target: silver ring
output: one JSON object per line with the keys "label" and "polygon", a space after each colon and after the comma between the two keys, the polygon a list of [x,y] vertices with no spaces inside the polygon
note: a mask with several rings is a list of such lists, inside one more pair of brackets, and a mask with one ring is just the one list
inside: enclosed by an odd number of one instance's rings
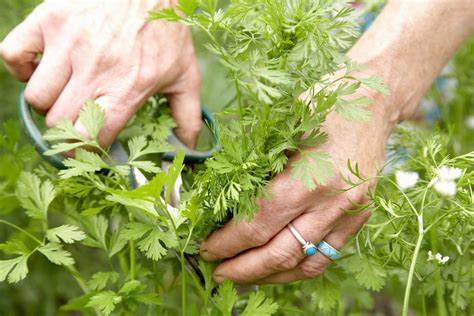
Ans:
{"label": "silver ring", "polygon": [[303,253],[307,256],[311,256],[315,255],[317,251],[317,247],[311,242],[310,241],[306,241],[302,236],[297,230],[291,222],[287,226],[292,234],[302,246]]}
{"label": "silver ring", "polygon": [[338,259],[339,255],[340,255],[339,251],[332,246],[324,240],[322,240],[318,245],[318,247],[317,247],[320,252],[321,253],[331,260],[333,261],[337,259]]}

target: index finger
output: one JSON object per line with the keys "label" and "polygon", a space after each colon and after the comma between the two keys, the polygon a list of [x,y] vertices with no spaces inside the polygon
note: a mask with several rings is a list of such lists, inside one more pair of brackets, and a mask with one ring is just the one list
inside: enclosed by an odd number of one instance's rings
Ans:
{"label": "index finger", "polygon": [[26,81],[30,78],[36,67],[36,58],[39,53],[43,52],[44,46],[43,36],[39,22],[39,14],[37,8],[31,15],[26,18],[24,22],[23,22],[10,32],[0,45],[0,57],[5,61],[7,69],[16,78],[21,81]]}

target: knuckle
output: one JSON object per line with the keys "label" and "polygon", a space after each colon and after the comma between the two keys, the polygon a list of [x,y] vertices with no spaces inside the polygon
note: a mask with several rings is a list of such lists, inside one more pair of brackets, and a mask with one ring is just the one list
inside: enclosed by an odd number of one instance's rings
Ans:
{"label": "knuckle", "polygon": [[261,246],[267,243],[271,237],[266,231],[266,230],[261,228],[254,224],[249,224],[247,225],[246,236],[250,247],[254,247]]}
{"label": "knuckle", "polygon": [[28,103],[35,108],[42,109],[48,108],[46,103],[47,101],[44,94],[42,93],[37,89],[28,85],[25,91],[25,98]]}
{"label": "knuckle", "polygon": [[186,130],[193,134],[193,135],[197,134],[201,131],[202,127],[202,125],[200,117],[198,117],[194,119],[189,121],[186,126]]}
{"label": "knuckle", "polygon": [[22,60],[22,54],[20,49],[13,43],[8,42],[10,41],[6,41],[2,43],[1,50],[1,55],[4,60],[7,64],[16,64],[21,62]]}
{"label": "knuckle", "polygon": [[53,128],[56,124],[58,120],[58,117],[49,113],[46,116],[45,121],[48,128]]}
{"label": "knuckle", "polygon": [[280,249],[275,249],[269,253],[267,263],[268,267],[274,269],[278,271],[283,271],[290,270],[296,267],[299,263],[299,258],[296,254]]}
{"label": "knuckle", "polygon": [[300,266],[302,274],[307,278],[313,278],[317,277],[323,273],[325,269],[324,267],[318,264],[313,263],[309,262],[305,262]]}

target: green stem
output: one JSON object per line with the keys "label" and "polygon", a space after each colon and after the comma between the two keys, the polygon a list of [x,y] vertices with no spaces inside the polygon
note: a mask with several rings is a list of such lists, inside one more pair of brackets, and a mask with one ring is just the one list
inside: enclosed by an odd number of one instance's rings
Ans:
{"label": "green stem", "polygon": [[246,149],[247,151],[247,142],[245,132],[244,121],[243,123],[244,116],[243,107],[241,101],[240,89],[239,88],[237,76],[238,75],[234,74],[234,81],[236,96],[240,118],[239,123],[240,121],[240,127],[242,139],[242,145],[245,151]]}
{"label": "green stem", "polygon": [[[443,296],[442,282],[441,275],[439,267],[436,262],[434,265],[434,278],[435,286],[436,300],[438,315],[443,316],[448,316],[446,305]],[[430,239],[432,251],[435,255],[438,251],[437,242],[436,229],[432,229],[430,235]]]}
{"label": "green stem", "polygon": [[425,316],[427,315],[426,311],[426,307],[425,292],[425,285],[426,284],[422,283],[421,288],[422,295],[421,299],[422,309],[422,315]]}
{"label": "green stem", "polygon": [[407,282],[405,291],[403,307],[402,314],[403,316],[407,316],[408,314],[410,294],[412,286],[413,278],[416,264],[419,253],[424,236],[423,217],[422,213],[419,215],[417,215],[419,231],[418,237],[415,248],[411,263]]}
{"label": "green stem", "polygon": [[[129,243],[130,259],[130,274],[131,280],[134,280],[136,277],[136,271],[135,267],[136,259],[135,246],[135,242],[134,240],[130,240]],[[129,215],[129,221],[132,222],[133,222],[133,217],[130,213]]]}
{"label": "green stem", "polygon": [[[457,270],[458,268],[457,278],[453,281],[455,281],[455,288],[453,291],[454,295],[452,295],[456,298],[458,297],[458,293],[459,289],[461,275],[462,269],[462,262],[461,257],[458,257],[457,260]],[[458,307],[457,302],[456,300],[455,304],[452,304],[454,309],[453,316],[456,316],[458,310],[457,305]]]}
{"label": "green stem", "polygon": [[181,251],[180,253],[181,269],[181,281],[182,289],[181,287],[182,293],[182,315],[185,316],[187,315],[186,306],[186,275],[185,264],[184,251]]}
{"label": "green stem", "polygon": [[25,230],[14,224],[4,220],[0,220],[0,224],[1,223],[5,224],[23,233],[38,243],[38,244],[43,245],[44,245],[44,243],[36,237],[30,233]]}
{"label": "green stem", "polygon": [[129,244],[130,250],[130,275],[132,280],[134,280],[136,277],[136,273],[135,264],[136,260],[135,245],[135,241],[133,240],[131,240]]}
{"label": "green stem", "polygon": [[72,275],[78,284],[81,289],[84,293],[84,294],[88,294],[89,292],[89,290],[86,284],[86,282],[82,275],[72,266],[68,267],[65,267],[68,272]]}

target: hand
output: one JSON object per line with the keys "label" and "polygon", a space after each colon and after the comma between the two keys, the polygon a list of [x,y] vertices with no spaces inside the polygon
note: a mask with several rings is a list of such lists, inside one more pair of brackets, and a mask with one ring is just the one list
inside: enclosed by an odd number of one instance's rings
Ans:
{"label": "hand", "polygon": [[[0,45],[0,54],[10,72],[20,81],[28,81],[25,93],[26,100],[38,111],[46,114],[46,124],[52,128],[61,118],[70,118],[79,132],[86,134],[84,126],[76,119],[85,101],[92,99],[102,106],[106,113],[106,122],[98,138],[102,145],[110,145],[130,118],[149,97],[159,91],[168,97],[172,113],[177,123],[176,133],[181,140],[190,146],[194,145],[201,126],[199,95],[200,76],[189,31],[183,26],[175,23],[146,21],[148,12],[172,5],[172,1],[149,0],[145,1],[123,0],[116,1],[100,0],[49,0],[38,6],[30,16],[10,33]],[[42,54],[41,61],[37,61],[38,54]]]}
{"label": "hand", "polygon": [[360,90],[355,97],[359,97],[363,94],[372,94],[371,98],[375,100],[373,107],[374,116],[370,122],[360,123],[346,121],[333,112],[324,125],[329,137],[327,143],[319,148],[329,153],[338,176],[331,179],[328,184],[311,192],[306,189],[296,180],[292,178],[290,170],[291,159],[286,169],[274,178],[269,186],[270,200],[260,199],[258,203],[260,208],[256,216],[250,223],[233,220],[212,234],[202,245],[201,254],[204,259],[210,261],[225,259],[214,271],[214,279],[218,282],[228,279],[238,283],[285,283],[307,278],[313,278],[321,274],[330,263],[329,259],[319,252],[311,257],[304,257],[301,246],[286,226],[291,221],[303,237],[316,245],[323,239],[337,249],[341,249],[350,235],[358,231],[370,216],[369,211],[363,211],[351,216],[346,211],[354,208],[354,204],[366,202],[366,195],[369,185],[360,186],[341,194],[337,189],[348,188],[341,178],[350,175],[346,165],[349,158],[352,163],[358,162],[362,175],[369,178],[376,175],[378,166],[383,165],[385,144],[391,128],[391,124],[384,113],[386,106],[384,97],[380,96],[366,90]]}

